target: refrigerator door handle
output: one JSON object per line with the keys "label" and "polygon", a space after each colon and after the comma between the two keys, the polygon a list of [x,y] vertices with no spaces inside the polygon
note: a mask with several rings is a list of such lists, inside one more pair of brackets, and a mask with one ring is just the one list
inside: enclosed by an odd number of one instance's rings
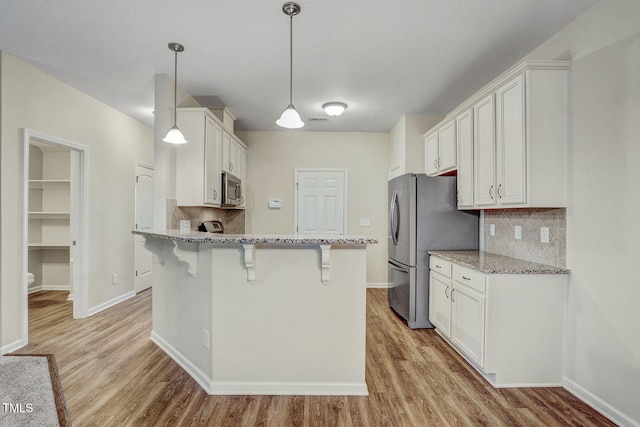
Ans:
{"label": "refrigerator door handle", "polygon": [[389,221],[390,232],[392,239],[394,245],[397,245],[398,241],[399,226],[398,213],[399,205],[397,192],[394,192],[392,198],[390,210]]}

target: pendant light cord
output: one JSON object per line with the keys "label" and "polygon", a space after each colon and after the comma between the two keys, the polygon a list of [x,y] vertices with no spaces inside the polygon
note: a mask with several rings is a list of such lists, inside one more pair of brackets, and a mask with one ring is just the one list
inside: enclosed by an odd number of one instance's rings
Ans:
{"label": "pendant light cord", "polygon": [[178,51],[176,50],[173,52],[175,53],[174,68],[174,126],[177,126],[177,59]]}
{"label": "pendant light cord", "polygon": [[294,105],[292,103],[292,90],[293,86],[292,82],[293,78],[293,49],[292,45],[293,33],[293,15],[290,15],[290,105]]}

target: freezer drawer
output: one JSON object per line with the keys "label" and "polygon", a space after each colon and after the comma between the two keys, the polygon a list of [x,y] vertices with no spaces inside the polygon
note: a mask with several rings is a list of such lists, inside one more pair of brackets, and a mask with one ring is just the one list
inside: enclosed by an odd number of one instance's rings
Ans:
{"label": "freezer drawer", "polygon": [[410,309],[411,303],[412,272],[415,268],[403,266],[390,260],[388,263],[388,281],[389,285],[388,294],[388,301],[389,305],[394,311],[408,322],[411,320],[413,314]]}

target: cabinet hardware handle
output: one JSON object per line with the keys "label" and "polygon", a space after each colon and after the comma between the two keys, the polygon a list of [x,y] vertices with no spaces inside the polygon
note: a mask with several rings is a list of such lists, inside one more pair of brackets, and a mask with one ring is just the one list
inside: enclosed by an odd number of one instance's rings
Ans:
{"label": "cabinet hardware handle", "polygon": [[493,191],[494,185],[491,185],[490,189],[489,190],[489,194],[491,199],[493,200],[494,198],[492,191]]}
{"label": "cabinet hardware handle", "polygon": [[435,263],[435,267],[438,268],[442,268],[440,265],[436,264]]}
{"label": "cabinet hardware handle", "polygon": [[500,191],[502,187],[502,185],[501,183],[498,187],[497,192],[498,197],[501,198],[502,198],[501,191]]}
{"label": "cabinet hardware handle", "polygon": [[437,171],[438,167],[438,159],[435,159],[434,162],[434,167]]}
{"label": "cabinet hardware handle", "polygon": [[461,277],[465,280],[471,280],[469,277],[463,276]]}
{"label": "cabinet hardware handle", "polygon": [[438,169],[440,169],[441,165],[441,158],[439,158],[438,157],[437,162]]}
{"label": "cabinet hardware handle", "polygon": [[455,301],[453,297],[453,294],[455,290],[456,289],[452,289],[450,294],[452,302],[456,302]]}
{"label": "cabinet hardware handle", "polygon": [[445,295],[448,300],[449,296],[447,293],[448,289],[449,291],[449,286],[447,286],[445,290]]}

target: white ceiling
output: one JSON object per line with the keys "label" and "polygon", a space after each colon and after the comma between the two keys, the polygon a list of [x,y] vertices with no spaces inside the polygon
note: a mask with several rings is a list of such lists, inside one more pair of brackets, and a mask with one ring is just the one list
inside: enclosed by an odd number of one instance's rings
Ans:
{"label": "white ceiling", "polygon": [[[194,96],[207,96],[227,106],[237,117],[236,130],[281,130],[274,123],[289,102],[289,18],[280,10],[285,0],[65,0],[0,0],[0,48],[28,60],[44,71],[147,124],[153,125],[153,74],[173,74],[173,54],[166,45],[174,40],[185,45],[185,51],[178,56],[178,83]],[[329,101],[344,101],[350,106],[344,114],[326,123],[307,122],[304,130],[352,131],[389,131],[403,114],[444,114],[532,50],[597,1],[588,0],[298,0],[303,12],[294,18],[294,103],[303,118],[324,116],[320,105]]]}

